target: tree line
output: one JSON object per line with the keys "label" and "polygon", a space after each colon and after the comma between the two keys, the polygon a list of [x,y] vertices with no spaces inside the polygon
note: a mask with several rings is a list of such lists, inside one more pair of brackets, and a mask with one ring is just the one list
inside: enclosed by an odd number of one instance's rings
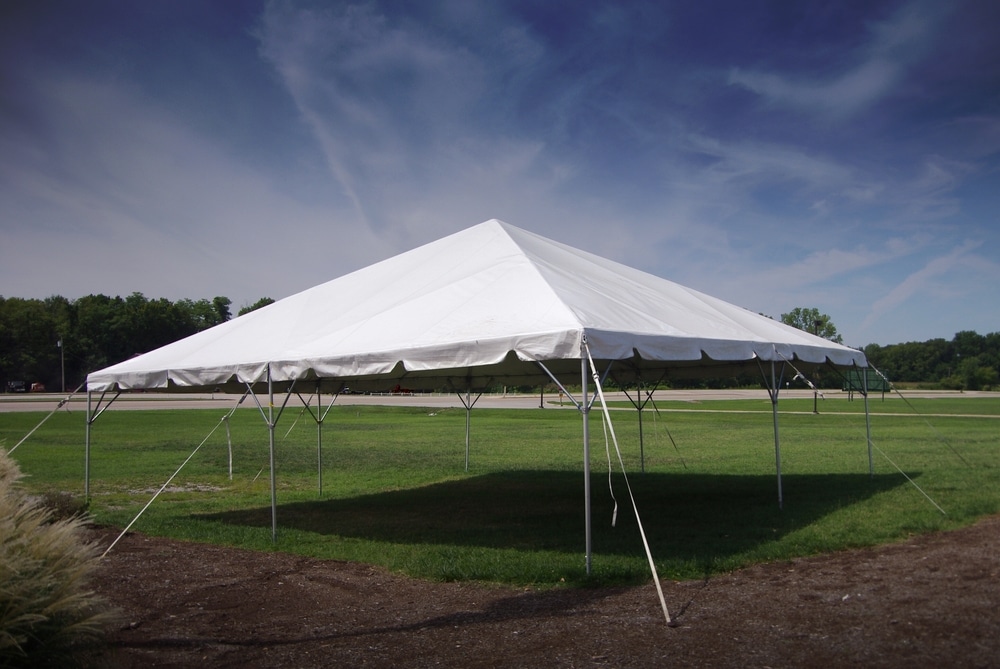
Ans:
{"label": "tree line", "polygon": [[[981,335],[973,331],[959,331],[950,342],[940,337],[923,342],[909,342],[883,346],[876,344],[870,344],[862,348],[869,362],[892,383],[930,384],[944,389],[965,390],[996,389],[1000,377],[1000,333]],[[782,322],[838,343],[843,342],[829,316],[813,308],[798,307],[780,317]],[[825,375],[825,385],[833,388],[837,380]]]}
{"label": "tree line", "polygon": [[933,339],[923,342],[909,342],[883,346],[869,343],[863,350],[871,364],[885,375],[891,382],[932,383],[946,389],[963,390],[989,390],[996,389],[1000,380],[1000,332],[981,335],[973,331],[959,331],[950,342],[942,338]]}
{"label": "tree line", "polygon": [[[0,391],[30,390],[33,386],[51,391],[72,390],[79,386],[90,372],[127,359],[227,321],[231,318],[231,300],[223,295],[208,299],[171,301],[164,298],[150,299],[138,291],[126,297],[91,294],[72,301],[60,296],[54,296],[44,299],[0,298]],[[240,310],[239,315],[273,302],[271,298],[263,298],[255,304]]]}
{"label": "tree line", "polygon": [[[128,296],[89,295],[72,301],[58,295],[46,299],[0,298],[0,391],[30,390],[34,383],[50,391],[71,390],[79,386],[89,372],[111,365],[230,320],[231,299],[219,296],[209,299],[171,301],[164,298],[150,299],[137,291]],[[980,335],[973,331],[960,331],[949,341],[942,339],[886,345],[870,344],[862,349],[871,363],[893,382],[924,383],[950,389],[994,389],[1000,384],[1000,333]],[[781,321],[839,343],[842,339],[829,316],[815,309],[797,308],[781,316]],[[239,310],[237,317],[275,301],[266,297]],[[709,385],[755,383],[755,379],[717,379]],[[831,375],[826,375],[824,385],[838,383]]]}

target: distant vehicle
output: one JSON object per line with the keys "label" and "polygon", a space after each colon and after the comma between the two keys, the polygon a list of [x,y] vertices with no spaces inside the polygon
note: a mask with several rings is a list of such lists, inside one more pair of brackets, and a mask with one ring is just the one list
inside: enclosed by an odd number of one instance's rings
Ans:
{"label": "distant vehicle", "polygon": [[26,382],[22,381],[8,381],[6,385],[6,392],[11,393],[20,393],[27,392],[27,386]]}
{"label": "distant vehicle", "polygon": [[31,384],[30,391],[33,392],[45,392],[46,388],[44,383],[39,382],[35,382]]}
{"label": "distant vehicle", "polygon": [[397,385],[389,392],[392,394],[400,394],[409,395],[413,394],[413,390],[406,388],[400,386],[402,385]]}

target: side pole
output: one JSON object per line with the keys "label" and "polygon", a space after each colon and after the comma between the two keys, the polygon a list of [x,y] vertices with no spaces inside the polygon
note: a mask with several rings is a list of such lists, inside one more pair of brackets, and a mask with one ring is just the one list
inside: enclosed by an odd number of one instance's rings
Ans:
{"label": "side pole", "polygon": [[317,382],[317,455],[318,477],[318,496],[322,498],[323,490],[323,473],[322,450],[322,429],[323,415],[321,409],[321,392],[319,384]]}
{"label": "side pole", "polygon": [[468,472],[470,463],[470,445],[471,423],[471,412],[472,408],[471,399],[471,388],[467,388],[465,405],[466,411],[465,434],[465,471]]}
{"label": "side pole", "polygon": [[868,387],[867,380],[869,367],[863,370],[862,380],[864,403],[866,422],[866,430],[868,457],[870,477],[874,478],[873,449],[873,445],[871,431],[871,425],[868,396]]}
{"label": "side pole", "polygon": [[85,432],[85,504],[89,505],[90,499],[90,462],[91,440],[92,408],[92,391],[88,389],[87,394],[87,414]]}
{"label": "side pole", "polygon": [[270,482],[272,521],[272,541],[276,542],[277,538],[276,493],[275,439],[274,403],[273,384],[271,376],[270,365],[268,365],[268,393],[269,397],[268,416],[269,444]]}
{"label": "side pole", "polygon": [[586,575],[591,575],[592,553],[591,508],[591,486],[589,430],[588,372],[587,359],[583,349],[586,344],[585,339],[581,350],[581,370],[582,402],[581,407],[583,426],[584,487],[585,499],[585,513]]}
{"label": "side pole", "polygon": [[228,466],[229,480],[233,481],[233,453],[231,433],[231,429],[229,421],[231,414],[228,414],[221,419],[225,422],[226,426],[228,453]]}
{"label": "side pole", "polygon": [[778,500],[779,509],[783,509],[783,494],[781,472],[781,461],[778,412],[778,395],[780,387],[776,374],[774,361],[772,359],[771,364],[771,388],[768,390],[771,396],[772,406],[775,454]]}
{"label": "side pole", "polygon": [[637,395],[634,401],[626,389],[625,395],[637,410],[638,418],[639,441],[640,447],[640,464],[641,472],[645,474],[644,439],[643,410],[646,404],[652,401],[652,394],[666,376],[666,371],[652,387],[654,390],[646,391],[646,399],[644,400],[642,396],[644,389],[641,378],[637,376]]}
{"label": "side pole", "polygon": [[482,395],[492,382],[492,377],[487,384],[485,384],[484,389],[479,392],[475,400],[471,399],[471,380],[467,379],[466,386],[466,391],[464,395],[454,386],[450,380],[448,382],[449,387],[453,390],[460,400],[466,410],[465,435],[465,471],[469,472],[471,449],[471,411],[478,402]]}
{"label": "side pole", "polygon": [[638,422],[640,449],[640,454],[641,472],[645,473],[644,445],[643,422],[643,410],[644,404],[641,399],[641,383],[637,389],[637,400],[639,403],[637,404]]}

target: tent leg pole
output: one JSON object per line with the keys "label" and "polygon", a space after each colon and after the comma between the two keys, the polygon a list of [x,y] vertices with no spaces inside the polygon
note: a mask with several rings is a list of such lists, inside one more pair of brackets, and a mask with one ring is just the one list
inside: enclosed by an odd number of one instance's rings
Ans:
{"label": "tent leg pole", "polygon": [[270,370],[270,366],[268,366],[268,393],[269,397],[268,418],[269,442],[270,484],[272,523],[272,542],[276,542],[277,538],[276,495],[275,439],[274,402],[273,383]]}
{"label": "tent leg pole", "polygon": [[584,488],[585,498],[585,533],[586,555],[585,559],[587,576],[591,575],[592,555],[591,501],[590,451],[589,436],[589,415],[587,359],[585,355],[581,355],[582,402],[581,406],[583,425]]}
{"label": "tent leg pole", "polygon": [[779,431],[778,410],[778,397],[779,387],[775,373],[774,362],[772,359],[771,364],[771,375],[772,387],[770,391],[772,406],[775,454],[777,482],[778,500],[779,509],[783,509],[783,496],[781,472],[781,461]]}
{"label": "tent leg pole", "polygon": [[90,461],[91,441],[92,409],[92,392],[88,388],[87,395],[87,414],[85,434],[85,480],[84,484],[85,490],[85,504],[89,506],[90,498]]}
{"label": "tent leg pole", "polygon": [[873,449],[873,445],[871,431],[871,425],[868,396],[868,386],[867,382],[868,368],[865,368],[863,374],[863,392],[866,423],[866,429],[867,445],[870,477],[874,478]]}
{"label": "tent leg pole", "polygon": [[323,472],[322,449],[322,425],[323,421],[321,409],[321,393],[318,385],[317,388],[317,457],[318,479],[318,496],[322,498],[323,490]]}
{"label": "tent leg pole", "polygon": [[466,410],[466,424],[465,447],[465,471],[468,472],[470,463],[470,440],[471,418],[471,409],[467,407]]}
{"label": "tent leg pole", "polygon": [[644,447],[644,435],[643,430],[642,409],[641,406],[638,410],[638,422],[640,445],[640,458],[641,472],[645,474]]}
{"label": "tent leg pole", "polygon": [[233,452],[231,434],[231,429],[229,421],[231,415],[226,415],[223,419],[226,425],[228,453],[228,468],[229,480],[233,481]]}
{"label": "tent leg pole", "polygon": [[468,388],[467,391],[465,404],[466,410],[466,425],[465,444],[466,448],[465,457],[465,471],[468,472],[470,463],[470,444],[471,422],[471,411],[472,407],[471,402],[471,388]]}

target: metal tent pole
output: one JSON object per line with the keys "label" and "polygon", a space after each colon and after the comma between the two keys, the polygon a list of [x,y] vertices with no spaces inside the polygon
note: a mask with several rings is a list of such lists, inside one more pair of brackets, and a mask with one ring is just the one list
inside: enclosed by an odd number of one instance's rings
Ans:
{"label": "metal tent pole", "polygon": [[273,384],[270,367],[268,363],[267,375],[268,373],[268,390],[269,402],[268,411],[269,451],[270,475],[271,508],[272,514],[272,541],[276,543],[277,537],[276,481],[275,450],[274,392],[273,391]]}
{"label": "metal tent pole", "polygon": [[317,454],[318,480],[318,496],[322,498],[323,488],[323,473],[322,450],[322,427],[323,417],[321,409],[321,390],[320,383],[317,381],[317,389],[316,393],[317,397]]}
{"label": "metal tent pole", "polygon": [[645,474],[644,442],[643,423],[643,413],[644,403],[641,402],[641,383],[639,383],[637,390],[637,403],[638,423],[640,446],[640,454],[641,472]]}
{"label": "metal tent pole", "polygon": [[469,472],[470,456],[471,412],[472,408],[471,399],[471,387],[467,387],[466,397],[464,402],[466,410],[465,433],[465,471]]}
{"label": "metal tent pole", "polygon": [[868,385],[867,381],[868,371],[868,367],[863,370],[863,383],[862,381],[866,423],[866,431],[868,455],[870,477],[874,477],[873,450],[873,445],[871,431],[871,425],[868,396]]}
{"label": "metal tent pole", "polygon": [[779,509],[783,509],[783,494],[781,472],[781,460],[779,430],[778,409],[778,394],[780,389],[780,385],[776,376],[774,359],[771,362],[771,386],[769,393],[771,397],[772,407],[775,454],[778,499]]}
{"label": "metal tent pole", "polygon": [[589,421],[588,376],[587,359],[584,349],[587,343],[585,338],[581,347],[581,373],[582,401],[581,408],[583,424],[584,487],[585,497],[585,515],[586,575],[591,575],[592,553],[591,506],[590,446],[589,441]]}
{"label": "metal tent pole", "polygon": [[88,389],[87,394],[87,414],[85,434],[85,504],[89,505],[90,497],[90,462],[91,440],[92,408],[92,391]]}
{"label": "metal tent pole", "polygon": [[229,480],[233,481],[233,453],[231,433],[231,427],[229,421],[231,414],[228,414],[221,419],[225,422],[226,426],[228,457],[228,468]]}
{"label": "metal tent pole", "polygon": [[644,436],[643,411],[646,404],[652,401],[652,394],[666,376],[666,371],[652,387],[654,389],[645,391],[647,399],[643,399],[642,394],[644,389],[641,377],[637,375],[637,395],[634,401],[627,390],[623,392],[637,410],[640,448],[640,462],[641,472],[645,473],[644,440]]}
{"label": "metal tent pole", "polygon": [[493,379],[492,376],[474,400],[471,397],[471,380],[466,378],[466,390],[464,395],[455,386],[450,379],[447,384],[452,390],[456,394],[466,410],[465,439],[465,471],[469,472],[471,449],[471,411],[478,402],[488,387],[492,384]]}
{"label": "metal tent pole", "polygon": [[[303,412],[308,412],[316,424],[317,428],[317,474],[318,496],[322,498],[323,490],[323,468],[322,445],[322,427],[327,414],[333,407],[340,391],[337,391],[327,408],[325,413],[323,412],[321,399],[322,387],[321,382],[317,381],[315,392],[317,399],[317,409],[314,415],[311,406],[312,396],[307,400],[298,392],[295,393],[299,398],[303,405]],[[286,399],[279,414],[282,413],[292,392],[295,382],[293,381],[292,387],[286,392]]]}

